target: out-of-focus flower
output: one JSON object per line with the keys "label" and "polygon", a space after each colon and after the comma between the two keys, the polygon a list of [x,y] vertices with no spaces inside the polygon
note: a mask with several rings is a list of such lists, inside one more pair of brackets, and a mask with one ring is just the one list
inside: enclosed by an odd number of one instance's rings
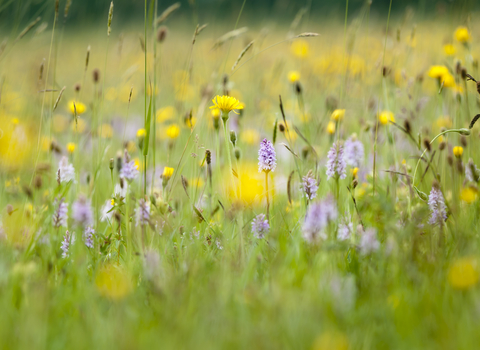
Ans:
{"label": "out-of-focus flower", "polygon": [[218,109],[222,111],[222,113],[228,115],[229,112],[232,111],[237,114],[240,114],[236,111],[244,108],[243,104],[235,98],[230,96],[221,96],[217,95],[212,101],[214,105],[209,108],[212,109]]}
{"label": "out-of-focus flower", "polygon": [[138,206],[135,211],[136,217],[136,226],[143,226],[150,223],[150,203],[144,200],[145,199],[140,199],[138,205]]}
{"label": "out-of-focus flower", "polygon": [[437,185],[434,185],[430,193],[428,202],[431,213],[430,220],[429,218],[429,223],[433,225],[443,225],[443,224],[447,218],[446,207],[443,195],[440,189]]}
{"label": "out-of-focus flower", "polygon": [[382,111],[379,115],[379,122],[383,125],[387,125],[390,121],[395,122],[394,114],[390,111]]}
{"label": "out-of-focus flower", "polygon": [[80,196],[77,201],[74,202],[72,206],[72,217],[77,225],[84,227],[91,226],[93,225],[93,214],[91,206],[89,201],[84,196]]}
{"label": "out-of-focus flower", "polygon": [[292,52],[296,57],[303,58],[307,57],[309,53],[309,46],[307,41],[299,39],[301,40],[296,39],[292,44],[291,49]]}
{"label": "out-of-focus flower", "polygon": [[167,128],[166,133],[167,137],[173,140],[174,139],[175,139],[179,136],[180,130],[179,126],[176,124],[172,124]]}
{"label": "out-of-focus flower", "polygon": [[327,163],[327,172],[326,170],[327,179],[330,179],[332,177],[337,176],[341,179],[346,179],[346,164],[344,156],[344,151],[343,146],[338,143],[334,143],[330,149],[327,155],[328,160]]}
{"label": "out-of-focus flower", "polygon": [[174,107],[172,106],[168,106],[158,110],[156,113],[157,122],[160,123],[170,120],[174,118],[176,114],[176,111]]}
{"label": "out-of-focus flower", "polygon": [[66,203],[64,198],[63,197],[54,201],[54,204],[56,207],[55,211],[52,218],[53,224],[53,226],[57,228],[62,226],[67,227],[68,211],[68,203]]}
{"label": "out-of-focus flower", "polygon": [[329,121],[327,125],[327,133],[331,135],[335,134],[336,128],[335,122],[331,121]]}
{"label": "out-of-focus flower", "polygon": [[460,199],[465,202],[469,204],[470,204],[476,201],[478,197],[478,191],[476,188],[472,187],[466,187],[462,189],[460,193]]}
{"label": "out-of-focus flower", "polygon": [[340,223],[338,227],[337,238],[337,239],[341,241],[348,240],[351,236],[352,231],[353,233],[353,225],[350,221],[348,224]]}
{"label": "out-of-focus flower", "polygon": [[73,166],[73,165],[68,162],[68,158],[64,156],[65,157],[62,157],[59,163],[59,166],[57,174],[59,174],[60,183],[72,181],[75,182],[75,170]]}
{"label": "out-of-focus flower", "polygon": [[265,171],[266,172],[274,171],[276,167],[276,154],[273,145],[270,141],[265,138],[260,144],[260,148],[258,152],[259,158],[258,156],[259,164],[258,162],[259,168],[259,172]]}
{"label": "out-of-focus flower", "polygon": [[362,142],[357,139],[355,135],[354,135],[345,142],[344,146],[344,150],[345,160],[348,165],[355,167],[360,167],[363,161],[364,157],[364,148]]}
{"label": "out-of-focus flower", "polygon": [[93,235],[95,234],[95,230],[88,226],[85,230],[83,234],[83,239],[85,244],[88,248],[92,248],[94,247],[93,240]]}
{"label": "out-of-focus flower", "polygon": [[460,26],[455,30],[454,35],[456,40],[464,44],[470,41],[471,36],[470,35],[468,28],[464,26]]}
{"label": "out-of-focus flower", "polygon": [[331,119],[335,121],[338,121],[343,119],[345,114],[345,109],[335,109],[332,113],[331,115]]}
{"label": "out-of-focus flower", "polygon": [[456,289],[465,290],[477,284],[479,279],[479,273],[478,260],[473,257],[464,257],[455,260],[450,267],[448,273],[448,281],[451,286]]}
{"label": "out-of-focus flower", "polygon": [[138,129],[136,135],[139,138],[145,137],[146,133],[146,130],[142,128],[140,129]]}
{"label": "out-of-focus flower", "polygon": [[67,146],[66,146],[68,153],[72,154],[75,150],[76,146],[75,143],[71,142],[67,143]]}
{"label": "out-of-focus flower", "polygon": [[252,232],[254,236],[255,237],[261,239],[265,237],[265,236],[268,232],[270,228],[270,226],[267,219],[266,219],[264,214],[259,214],[253,219],[252,224]]}
{"label": "out-of-focus flower", "polygon": [[360,231],[360,238],[359,249],[362,255],[367,255],[372,253],[376,251],[380,248],[380,243],[377,239],[377,235],[376,230],[372,228],[368,228],[367,230],[363,231],[360,226],[359,233]]}
{"label": "out-of-focus flower", "polygon": [[105,297],[116,301],[125,298],[131,291],[133,289],[133,285],[129,275],[125,270],[120,267],[112,265],[107,265],[100,268],[96,276],[95,281],[98,290],[101,295]]}
{"label": "out-of-focus flower", "polygon": [[459,146],[455,146],[454,148],[453,146],[453,153],[456,158],[461,158],[463,154],[463,147]]}
{"label": "out-of-focus flower", "polygon": [[446,56],[451,56],[455,55],[456,51],[454,46],[451,44],[445,44],[443,47],[444,52]]}
{"label": "out-of-focus flower", "polygon": [[120,171],[120,178],[126,179],[128,181],[133,181],[139,173],[138,168],[135,163],[135,160],[130,160],[130,157],[127,151],[128,150],[125,150],[124,155],[124,159],[121,170]]}
{"label": "out-of-focus flower", "polygon": [[101,212],[101,221],[111,221],[112,218],[114,213],[113,208],[113,204],[111,199],[107,199],[102,207]]}
{"label": "out-of-focus flower", "polygon": [[289,83],[294,83],[300,80],[300,73],[297,71],[290,71],[288,74],[288,80],[291,82]]}
{"label": "out-of-focus flower", "polygon": [[337,219],[337,210],[332,198],[328,196],[328,198],[322,201],[311,204],[308,209],[303,226],[303,236],[306,241],[310,242],[314,242],[327,239],[327,235],[324,231],[330,221]]}
{"label": "out-of-focus flower", "polygon": [[174,168],[168,167],[164,167],[164,170],[162,176],[165,179],[170,179],[172,176],[174,172]]}
{"label": "out-of-focus flower", "polygon": [[305,177],[302,178],[302,189],[304,193],[308,200],[313,200],[317,195],[318,187],[316,179],[312,176],[312,172],[310,170]]}
{"label": "out-of-focus flower", "polygon": [[455,80],[453,76],[450,72],[447,67],[439,65],[435,65],[430,67],[428,74],[431,78],[437,79],[440,84],[443,84],[444,87],[455,87]]}
{"label": "out-of-focus flower", "polygon": [[64,236],[64,238],[61,245],[62,254],[62,258],[66,258],[68,255],[70,246],[74,243],[75,239],[74,235],[72,234],[67,230]]}
{"label": "out-of-focus flower", "polygon": [[71,101],[68,102],[68,108],[71,113],[74,114],[80,115],[84,113],[86,110],[86,105],[80,102],[71,100]]}

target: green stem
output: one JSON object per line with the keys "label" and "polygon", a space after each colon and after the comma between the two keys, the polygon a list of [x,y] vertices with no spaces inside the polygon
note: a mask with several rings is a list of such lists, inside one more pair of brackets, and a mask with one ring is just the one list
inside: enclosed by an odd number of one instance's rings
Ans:
{"label": "green stem", "polygon": [[235,183],[234,176],[232,170],[233,169],[232,164],[230,146],[229,136],[227,130],[228,112],[222,112],[222,117],[224,128],[224,133],[226,149],[227,156],[228,160],[228,164],[229,168],[228,171],[230,175],[234,192],[236,192],[235,189]]}
{"label": "green stem", "polygon": [[267,215],[267,220],[270,224],[269,214],[269,210],[270,206],[269,197],[268,180],[268,177],[269,171],[265,171],[265,177],[266,189],[266,193],[267,209],[266,207]]}

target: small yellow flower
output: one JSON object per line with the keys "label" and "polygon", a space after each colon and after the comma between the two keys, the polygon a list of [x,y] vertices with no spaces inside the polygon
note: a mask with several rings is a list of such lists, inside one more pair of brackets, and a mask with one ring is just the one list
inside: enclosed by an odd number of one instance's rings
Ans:
{"label": "small yellow flower", "polygon": [[18,125],[19,123],[19,119],[17,118],[12,118],[11,122],[12,122],[13,125]]}
{"label": "small yellow flower", "polygon": [[449,269],[448,274],[448,281],[451,286],[456,289],[465,290],[477,284],[479,277],[478,262],[476,258],[472,257],[464,257],[458,259],[453,262]]}
{"label": "small yellow flower", "polygon": [[137,170],[141,170],[141,168],[140,159],[137,157],[133,159],[134,161],[134,165]]}
{"label": "small yellow flower", "polygon": [[356,167],[350,170],[352,174],[353,178],[356,178],[358,173],[359,169],[360,168]]}
{"label": "small yellow flower", "polygon": [[467,188],[463,188],[460,193],[460,199],[468,204],[475,202],[478,196],[478,191],[476,188],[472,187],[465,187]]}
{"label": "small yellow flower", "polygon": [[174,170],[173,168],[169,167],[164,167],[163,175],[162,175],[164,179],[170,179],[172,177]]}
{"label": "small yellow flower", "polygon": [[468,28],[467,28],[464,26],[459,26],[455,31],[454,35],[455,35],[456,40],[460,42],[461,43],[467,43],[470,39],[470,34]]}
{"label": "small yellow flower", "polygon": [[216,108],[214,108],[211,110],[211,114],[213,118],[217,118],[220,117],[221,112],[220,109]]}
{"label": "small yellow flower", "polygon": [[145,137],[146,133],[146,130],[142,128],[137,130],[137,134],[136,134],[138,138],[140,138]]}
{"label": "small yellow flower", "polygon": [[79,115],[83,114],[86,110],[86,105],[80,102],[71,100],[70,102],[69,100],[68,107],[69,109],[72,114],[75,114],[75,110],[76,110],[76,114]]}
{"label": "small yellow flower", "polygon": [[448,68],[444,66],[439,65],[435,65],[430,67],[428,74],[429,77],[439,79],[443,77],[445,75],[450,74]]}
{"label": "small yellow flower", "polygon": [[444,52],[446,56],[451,56],[455,55],[456,51],[454,46],[452,45],[454,44],[445,44],[443,47]]}
{"label": "small yellow flower", "polygon": [[294,83],[300,80],[300,73],[297,71],[290,71],[288,74],[288,80],[291,82],[289,83]]}
{"label": "small yellow flower", "polygon": [[232,111],[237,114],[240,114],[235,110],[239,110],[244,108],[243,104],[235,98],[230,96],[224,96],[226,95],[220,96],[218,95],[211,101],[215,104],[209,108],[211,109],[215,109],[216,108],[220,110],[224,113],[227,114],[231,111]]}
{"label": "small yellow flower", "polygon": [[337,109],[332,112],[331,119],[335,121],[338,121],[343,119],[345,114],[345,109]]}
{"label": "small yellow flower", "polygon": [[75,143],[69,142],[66,147],[68,152],[69,154],[70,152],[70,154],[74,152],[76,147]]}
{"label": "small yellow flower", "polygon": [[169,126],[166,132],[167,135],[170,139],[174,139],[178,137],[180,132],[180,128],[179,127],[177,124],[173,124]]}
{"label": "small yellow flower", "polygon": [[111,205],[114,206],[115,204],[115,200],[113,197],[111,200]]}
{"label": "small yellow flower", "polygon": [[391,122],[395,122],[394,114],[392,112],[388,111],[382,111],[379,116],[379,120],[382,125],[387,125],[391,120]]}
{"label": "small yellow flower", "polygon": [[327,130],[328,134],[333,135],[335,133],[336,127],[335,122],[331,121],[330,120],[327,126]]}
{"label": "small yellow flower", "polygon": [[300,58],[304,58],[308,56],[309,52],[309,46],[307,41],[305,40],[295,40],[292,45],[291,49],[293,54],[298,57]]}
{"label": "small yellow flower", "polygon": [[453,149],[453,153],[456,158],[461,158],[463,154],[463,147],[459,146],[455,146]]}

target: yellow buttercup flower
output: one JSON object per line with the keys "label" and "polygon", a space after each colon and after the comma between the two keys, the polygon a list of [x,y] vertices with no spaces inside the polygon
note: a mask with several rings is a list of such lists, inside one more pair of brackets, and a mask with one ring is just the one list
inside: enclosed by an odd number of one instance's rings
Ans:
{"label": "yellow buttercup flower", "polygon": [[244,107],[242,103],[235,98],[230,96],[224,96],[226,95],[220,96],[218,95],[211,101],[215,104],[209,108],[212,109],[216,109],[216,108],[220,110],[224,113],[227,114],[231,111],[232,111],[237,114],[240,114],[235,110],[243,109]]}
{"label": "yellow buttercup flower", "polygon": [[180,129],[178,125],[176,124],[171,124],[166,131],[167,136],[171,139],[174,139],[178,137],[180,132]]}
{"label": "yellow buttercup flower", "polygon": [[468,204],[470,204],[476,201],[478,197],[478,191],[476,188],[472,187],[465,187],[467,188],[463,188],[460,193],[460,199]]}
{"label": "yellow buttercup flower", "polygon": [[444,52],[446,56],[451,56],[455,55],[456,49],[455,51],[455,47],[451,44],[445,44],[443,47]]}
{"label": "yellow buttercup flower", "polygon": [[455,146],[453,149],[453,153],[455,157],[460,158],[462,157],[463,153],[463,147],[459,146]]}
{"label": "yellow buttercup flower", "polygon": [[169,167],[164,167],[164,170],[162,175],[164,179],[168,179],[172,177],[174,170],[173,168]]}
{"label": "yellow buttercup flower", "polygon": [[460,42],[461,43],[465,43],[469,41],[470,39],[470,34],[468,28],[467,28],[464,26],[459,26],[455,31],[454,35],[455,35],[456,40]]}
{"label": "yellow buttercup flower", "polygon": [[76,147],[75,143],[69,142],[66,147],[68,152],[68,153],[72,153],[74,152]]}
{"label": "yellow buttercup flower", "polygon": [[391,120],[391,122],[395,122],[394,114],[392,112],[388,111],[382,111],[379,116],[379,120],[382,125],[387,125]]}
{"label": "yellow buttercup flower", "polygon": [[327,130],[328,134],[333,135],[335,133],[336,127],[335,122],[331,121],[330,120],[327,126]]}
{"label": "yellow buttercup flower", "polygon": [[79,115],[83,114],[86,110],[86,105],[80,102],[71,100],[70,102],[69,100],[68,107],[69,109],[72,114],[75,114],[75,110],[76,110],[76,114]]}
{"label": "yellow buttercup flower", "polygon": [[344,117],[345,113],[345,109],[337,109],[332,112],[331,119],[335,121],[342,120]]}
{"label": "yellow buttercup flower", "polygon": [[450,72],[447,67],[440,65],[435,65],[430,67],[428,74],[429,77],[436,79],[440,82],[438,83],[443,83],[444,87],[454,87],[455,85],[455,80],[453,76]]}
{"label": "yellow buttercup flower", "polygon": [[479,275],[478,262],[476,258],[472,257],[465,257],[455,260],[450,267],[448,273],[448,281],[451,286],[456,289],[465,290],[473,286],[478,283]]}
{"label": "yellow buttercup flower", "polygon": [[294,83],[300,80],[300,73],[297,71],[290,71],[288,74],[288,80],[291,82],[289,83]]}
{"label": "yellow buttercup flower", "polygon": [[137,130],[137,134],[136,134],[138,138],[144,137],[146,134],[146,130],[142,128]]}

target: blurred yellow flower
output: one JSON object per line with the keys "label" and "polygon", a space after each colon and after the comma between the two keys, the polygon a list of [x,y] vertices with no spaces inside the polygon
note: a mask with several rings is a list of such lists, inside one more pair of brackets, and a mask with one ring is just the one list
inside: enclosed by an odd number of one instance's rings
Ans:
{"label": "blurred yellow flower", "polygon": [[71,142],[67,143],[67,146],[66,146],[68,153],[72,153],[74,152],[76,147],[75,143]]}
{"label": "blurred yellow flower", "polygon": [[232,111],[237,114],[240,114],[235,110],[243,109],[244,107],[242,103],[235,98],[230,96],[224,96],[226,95],[221,96],[217,95],[212,101],[214,105],[209,108],[212,109],[219,109],[224,113],[228,113]]}
{"label": "blurred yellow flower", "polygon": [[331,119],[335,121],[338,121],[343,119],[345,114],[345,109],[337,109],[332,112]]}
{"label": "blurred yellow flower", "polygon": [[318,337],[317,337],[312,347],[312,350],[348,350],[349,346],[348,340],[345,334],[337,331],[327,331]]}
{"label": "blurred yellow flower", "polygon": [[470,187],[465,187],[467,188],[463,188],[460,193],[460,199],[465,202],[469,204],[470,204],[476,201],[478,197],[478,191],[476,188]]}
{"label": "blurred yellow flower", "polygon": [[17,118],[12,118],[11,121],[13,125],[18,125],[19,123],[19,119]]}
{"label": "blurred yellow flower", "polygon": [[113,135],[113,129],[111,125],[106,123],[103,123],[99,128],[99,135],[103,138],[111,138]]}
{"label": "blurred yellow flower", "polygon": [[327,126],[327,133],[331,135],[335,134],[336,128],[335,122],[331,121],[330,120]]}
{"label": "blurred yellow flower", "polygon": [[142,165],[139,158],[137,157],[136,157],[132,160],[134,160],[134,165],[137,170],[141,171],[144,168],[140,165]]}
{"label": "blurred yellow flower", "polygon": [[444,52],[446,56],[451,56],[455,55],[456,51],[454,46],[452,45],[454,44],[445,44],[443,47]]}
{"label": "blurred yellow flower", "polygon": [[465,43],[469,41],[470,39],[470,34],[468,28],[464,26],[459,26],[455,31],[454,35],[456,40],[460,42],[461,43]]}
{"label": "blurred yellow flower", "polygon": [[85,132],[87,125],[87,124],[84,119],[80,118],[77,118],[76,123],[73,119],[71,126],[72,131],[76,133],[78,130],[78,133],[82,133]]}
{"label": "blurred yellow flower", "polygon": [[211,113],[212,117],[216,118],[220,117],[221,112],[220,109],[216,108],[212,108],[214,109],[211,109]]}
{"label": "blurred yellow flower", "polygon": [[450,74],[448,68],[444,66],[440,65],[433,65],[435,66],[431,66],[428,72],[428,76],[432,78],[436,78],[438,79],[442,78],[445,75]]}
{"label": "blurred yellow flower", "polygon": [[465,290],[477,284],[479,277],[478,262],[476,258],[472,257],[464,257],[458,259],[453,262],[449,269],[448,274],[448,281],[451,286],[456,289]]}
{"label": "blurred yellow flower", "polygon": [[296,40],[292,43],[291,50],[292,52],[296,57],[303,58],[307,57],[309,53],[309,46],[306,40],[303,40],[299,39],[301,40]]}
{"label": "blurred yellow flower", "polygon": [[291,82],[289,83],[294,83],[300,80],[300,73],[297,71],[290,71],[288,74],[288,80]]}
{"label": "blurred yellow flower", "polygon": [[257,145],[260,139],[260,135],[256,129],[246,129],[240,133],[240,138],[242,142],[247,144],[250,145]]}
{"label": "blurred yellow flower", "polygon": [[69,110],[74,115],[76,110],[76,114],[79,115],[83,114],[86,110],[86,105],[82,103],[77,101],[72,100],[68,102],[68,106]]}
{"label": "blurred yellow flower", "polygon": [[68,118],[67,118],[62,115],[58,114],[53,116],[52,124],[53,130],[56,133],[61,133],[65,131],[68,127]]}
{"label": "blurred yellow flower", "polygon": [[[442,116],[437,119],[436,124],[437,127],[441,128],[445,127],[446,128],[451,128],[452,126],[452,121],[449,116]],[[440,140],[439,140],[440,142],[442,141]]]}
{"label": "blurred yellow flower", "polygon": [[164,179],[169,179],[173,175],[174,169],[170,167],[164,167],[164,170],[162,175]]}
{"label": "blurred yellow flower", "polygon": [[186,126],[190,128],[193,128],[195,126],[196,122],[196,117],[192,117],[190,120],[190,118],[186,118],[185,121]]}
{"label": "blurred yellow flower", "polygon": [[391,120],[391,122],[395,122],[394,114],[390,111],[382,111],[379,116],[379,120],[382,125],[387,125]]}
{"label": "blurred yellow flower", "polygon": [[356,167],[349,170],[351,171],[353,177],[356,178],[358,173],[359,169],[360,168]]}
{"label": "blurred yellow flower", "polygon": [[166,131],[167,136],[171,139],[174,139],[178,137],[180,132],[180,129],[178,125],[176,124],[171,124]]}
{"label": "blurred yellow flower", "polygon": [[463,147],[459,146],[455,146],[453,149],[453,153],[455,157],[460,158],[462,157],[463,153]]}
{"label": "blurred yellow flower", "polygon": [[156,114],[157,122],[161,123],[169,120],[173,119],[176,113],[176,111],[174,107],[172,106],[167,106],[163,108],[157,110]]}
{"label": "blurred yellow flower", "polygon": [[133,288],[133,285],[129,275],[125,270],[120,267],[112,265],[107,265],[100,268],[96,276],[95,281],[96,286],[100,294],[105,297],[109,299],[116,300],[120,300],[130,294]]}
{"label": "blurred yellow flower", "polygon": [[146,130],[142,128],[140,129],[138,129],[136,134],[138,138],[140,138],[145,137],[146,133]]}

